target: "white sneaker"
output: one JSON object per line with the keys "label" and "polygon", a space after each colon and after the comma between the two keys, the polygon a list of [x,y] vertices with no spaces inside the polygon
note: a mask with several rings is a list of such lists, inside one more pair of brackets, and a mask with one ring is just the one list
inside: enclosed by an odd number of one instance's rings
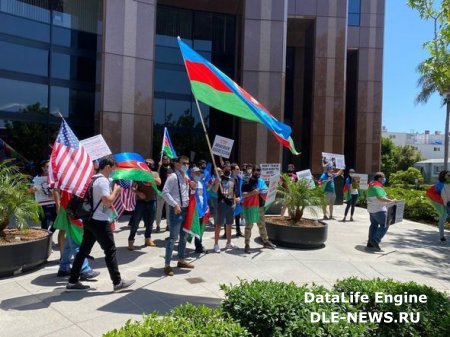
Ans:
{"label": "white sneaker", "polygon": [[220,251],[220,248],[218,244],[215,244],[214,247],[214,252],[216,253],[220,253],[221,249]]}
{"label": "white sneaker", "polygon": [[228,249],[226,250],[237,248],[237,246],[231,242],[227,244],[226,245],[225,249]]}

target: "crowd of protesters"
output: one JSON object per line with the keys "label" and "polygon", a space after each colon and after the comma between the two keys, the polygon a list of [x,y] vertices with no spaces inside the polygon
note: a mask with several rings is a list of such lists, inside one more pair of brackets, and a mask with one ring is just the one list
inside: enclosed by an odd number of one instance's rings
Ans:
{"label": "crowd of protesters", "polygon": [[[168,231],[164,261],[164,273],[168,276],[173,276],[175,272],[171,265],[175,244],[178,243],[177,268],[194,268],[194,265],[186,260],[186,244],[188,233],[182,228],[188,214],[188,206],[195,198],[200,233],[194,237],[195,252],[201,254],[209,252],[202,238],[206,226],[212,226],[214,230],[214,241],[211,252],[219,253],[223,250],[240,249],[232,241],[232,227],[235,226],[235,237],[244,237],[244,253],[251,253],[250,241],[253,224],[257,225],[262,242],[262,248],[275,249],[275,245],[269,241],[265,224],[265,200],[268,186],[261,176],[261,170],[258,165],[233,163],[228,161],[221,161],[220,167],[212,167],[203,160],[192,164],[187,156],[181,156],[171,159],[163,155],[158,164],[147,158],[146,163],[153,176],[153,182],[134,182],[131,187],[136,199],[136,205],[129,222],[128,250],[134,250],[137,231],[142,219],[144,224],[144,246],[152,247],[157,246],[151,237],[153,232]],[[116,250],[111,223],[112,204],[122,188],[118,185],[111,182],[110,176],[116,165],[114,157],[108,156],[96,162],[96,174],[93,178],[93,203],[95,207],[92,218],[84,226],[82,239],[77,239],[70,227],[58,225],[63,217],[67,223],[67,215],[61,209],[61,205],[68,197],[66,193],[47,188],[49,194],[53,195],[54,203],[43,204],[44,212],[41,227],[53,231],[60,229],[58,236],[58,244],[61,255],[57,277],[69,277],[67,290],[85,290],[90,287],[79,282],[94,279],[100,274],[89,266],[91,247],[98,241],[105,254],[105,259],[115,292],[125,289],[133,284],[135,280],[123,280],[120,274],[116,257]],[[368,210],[371,224],[369,229],[367,249],[381,250],[379,244],[389,227],[386,220],[387,214],[386,205],[396,200],[389,199],[383,189],[385,180],[383,172],[377,172],[369,185],[368,202]],[[333,207],[336,197],[334,179],[344,174],[344,170],[336,170],[325,162],[323,175],[317,181],[325,194],[326,204],[323,208],[323,220],[333,220]],[[344,181],[349,190],[344,200],[347,204],[342,222],[346,222],[347,216],[350,210],[350,221],[354,221],[353,216],[355,206],[360,194],[359,179],[352,168]],[[287,174],[290,180],[294,182],[298,181],[294,165],[289,163]],[[41,163],[40,176],[46,176],[49,162],[45,161]],[[226,243],[220,246],[220,235],[223,227]],[[166,219],[166,227],[161,229],[162,219]]]}

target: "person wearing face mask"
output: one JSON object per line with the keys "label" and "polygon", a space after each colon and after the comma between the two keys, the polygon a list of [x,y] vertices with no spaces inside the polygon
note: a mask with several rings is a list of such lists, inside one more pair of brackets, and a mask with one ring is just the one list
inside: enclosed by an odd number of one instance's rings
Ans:
{"label": "person wearing face mask", "polygon": [[225,249],[232,249],[237,247],[231,242],[231,230],[234,219],[234,212],[236,203],[240,202],[240,198],[236,195],[237,181],[231,174],[231,164],[224,164],[223,169],[223,173],[220,177],[220,184],[216,184],[214,187],[214,191],[218,193],[217,223],[215,223],[214,250],[217,254],[221,251],[218,243],[220,232],[222,225],[225,225],[225,232],[227,241]]}
{"label": "person wearing face mask", "polygon": [[[161,194],[157,196],[156,213],[156,225],[155,232],[160,232],[160,224],[162,219],[163,209],[165,206],[166,223],[167,225],[165,231],[169,230],[170,226],[169,205],[165,201]],[[157,187],[161,192],[168,177],[173,171],[170,165],[170,159],[165,155],[164,155],[161,162],[159,162],[158,167],[158,172],[161,180],[161,184]]]}
{"label": "person wearing face mask", "polygon": [[[154,163],[153,159],[146,159],[146,163],[154,179],[154,182],[133,182],[132,190],[136,195],[136,204],[134,214],[133,213],[130,229],[130,233],[128,239],[128,250],[132,251],[136,248],[134,247],[135,237],[140,221],[144,220],[145,231],[144,235],[145,241],[144,245],[150,247],[155,247],[156,245],[151,237],[155,215],[157,195],[155,189],[162,183],[158,173],[152,170]],[[156,187],[152,185],[156,183]]]}
{"label": "person wearing face mask", "polygon": [[169,204],[170,230],[170,236],[166,243],[165,262],[164,273],[168,276],[173,276],[174,272],[170,265],[171,261],[175,242],[179,239],[178,248],[178,259],[177,268],[193,268],[195,266],[185,261],[186,233],[183,229],[182,225],[186,217],[189,204],[189,195],[190,189],[195,189],[195,183],[189,180],[187,173],[189,166],[189,159],[185,156],[180,156],[173,159],[174,167],[174,173],[170,174],[167,179],[163,188],[163,199]]}
{"label": "person wearing face mask", "polygon": [[289,164],[288,166],[287,173],[291,181],[296,182],[298,181],[298,178],[295,171],[295,166],[293,164]]}
{"label": "person wearing face mask", "polygon": [[110,277],[113,283],[113,291],[119,291],[123,290],[134,284],[135,280],[125,280],[121,278],[116,257],[116,249],[111,224],[111,220],[113,216],[113,210],[112,205],[114,201],[119,194],[121,189],[119,185],[115,184],[111,192],[111,188],[109,178],[116,166],[116,160],[111,156],[106,156],[101,159],[99,165],[99,173],[93,176],[94,181],[92,187],[93,201],[93,205],[97,205],[91,219],[84,225],[84,232],[81,244],[72,266],[70,277],[66,286],[66,290],[71,291],[77,291],[88,290],[90,287],[79,282],[80,272],[84,261],[89,255],[94,244],[98,241],[105,254],[105,260]]}
{"label": "person wearing face mask", "polygon": [[353,175],[355,172],[354,168],[349,170],[349,175],[346,179],[344,187],[344,193],[345,201],[347,204],[342,222],[346,222],[346,218],[349,210],[351,209],[350,221],[354,221],[353,218],[356,203],[358,199],[359,195],[359,177]]}
{"label": "person wearing face mask", "polygon": [[200,254],[203,253],[207,254],[208,252],[205,248],[202,243],[202,237],[205,227],[205,221],[210,219],[204,219],[205,216],[208,216],[208,201],[205,184],[202,180],[202,171],[199,167],[195,167],[191,169],[191,176],[195,183],[195,188],[191,192],[191,194],[195,194],[196,200],[196,206],[199,217],[199,223],[201,227],[200,233],[200,237],[195,236],[194,240],[195,248],[195,252]]}
{"label": "person wearing face mask", "polygon": [[389,227],[386,220],[387,218],[387,204],[396,201],[395,199],[389,199],[384,189],[384,185],[386,181],[384,173],[380,172],[377,172],[372,180],[369,184],[369,188],[367,191],[367,210],[370,215],[370,223],[368,238],[367,248],[371,248],[381,252],[381,249],[379,245],[382,239],[387,232]]}
{"label": "person wearing face mask", "polygon": [[242,189],[244,200],[242,204],[242,211],[246,223],[245,226],[245,253],[250,253],[250,244],[251,232],[254,224],[257,224],[261,238],[263,242],[263,247],[265,248],[276,249],[275,245],[269,241],[265,224],[265,195],[267,192],[267,186],[264,181],[260,177],[261,171],[259,167],[253,167],[252,174],[248,181],[244,183]]}

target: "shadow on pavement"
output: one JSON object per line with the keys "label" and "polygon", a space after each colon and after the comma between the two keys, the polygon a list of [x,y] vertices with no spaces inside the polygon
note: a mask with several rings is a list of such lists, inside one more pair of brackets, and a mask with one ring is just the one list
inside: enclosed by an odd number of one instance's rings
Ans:
{"label": "shadow on pavement", "polygon": [[220,305],[222,299],[199,296],[189,296],[163,292],[140,288],[134,290],[126,293],[121,293],[115,294],[111,292],[102,292],[94,290],[81,292],[68,292],[62,287],[49,292],[36,295],[28,295],[10,299],[4,300],[0,303],[0,308],[3,310],[30,311],[48,308],[52,303],[61,302],[78,302],[82,305],[82,300],[86,298],[106,295],[113,296],[110,302],[98,308],[97,310],[106,312],[130,314],[138,314],[149,313],[156,311],[162,314],[181,304],[190,303],[197,305],[205,305],[211,307],[216,307]]}

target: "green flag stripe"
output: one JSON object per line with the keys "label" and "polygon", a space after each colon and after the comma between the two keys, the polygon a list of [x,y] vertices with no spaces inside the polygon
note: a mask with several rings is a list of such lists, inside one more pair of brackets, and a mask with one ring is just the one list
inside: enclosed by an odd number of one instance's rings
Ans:
{"label": "green flag stripe", "polygon": [[192,90],[196,98],[200,101],[215,108],[238,117],[257,122],[261,123],[259,119],[256,116],[240,98],[236,94],[223,92],[216,90],[210,86],[206,84],[196,81],[191,81]]}
{"label": "green flag stripe", "polygon": [[383,188],[377,186],[373,186],[369,188],[367,192],[367,197],[385,197],[386,195],[386,193]]}

